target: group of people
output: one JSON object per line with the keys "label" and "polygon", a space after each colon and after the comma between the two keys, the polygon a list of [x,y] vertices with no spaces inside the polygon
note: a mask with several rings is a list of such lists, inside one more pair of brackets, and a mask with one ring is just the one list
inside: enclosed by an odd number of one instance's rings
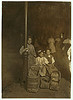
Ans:
{"label": "group of people", "polygon": [[[68,56],[66,56],[64,54],[65,52],[64,53],[66,46],[67,45],[62,46],[62,44],[66,44],[71,44],[71,43],[70,39],[66,39],[66,42],[63,38],[63,34],[61,34],[61,38],[56,38],[56,40],[51,36],[52,37],[48,38],[48,41],[47,41],[49,45],[50,46],[46,47],[45,51],[40,49],[38,49],[37,54],[36,54],[34,46],[32,44],[32,39],[30,36],[28,39],[27,48],[23,48],[25,47],[23,45],[20,49],[20,54],[23,55],[24,53],[24,56],[27,51],[28,63],[28,75],[30,75],[31,73],[30,69],[34,67],[32,66],[37,66],[39,70],[38,71],[40,72],[38,72],[40,76],[45,76],[51,74],[54,70],[57,71],[58,71],[58,69],[61,71],[62,74],[62,70],[59,69],[67,68],[66,67],[66,63],[67,65],[66,59],[65,59],[64,60],[64,56],[67,57],[68,62],[69,61],[67,66],[68,66],[68,70],[67,70],[68,72],[70,68],[69,67],[70,67],[71,59],[71,46],[69,45],[68,49],[67,47],[66,55]],[[32,72],[33,76],[34,74]],[[63,41],[60,40],[62,39]],[[56,47],[55,45],[56,42]]]}

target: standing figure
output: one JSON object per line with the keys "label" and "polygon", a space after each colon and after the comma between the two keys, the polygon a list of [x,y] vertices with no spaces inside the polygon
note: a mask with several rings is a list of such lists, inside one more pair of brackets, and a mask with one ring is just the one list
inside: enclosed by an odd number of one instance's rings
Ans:
{"label": "standing figure", "polygon": [[[32,44],[32,40],[30,36],[28,39],[27,48],[23,48],[25,47],[23,45],[20,49],[20,54],[23,55],[24,54],[24,70],[23,68],[24,72],[23,70],[24,76],[23,77],[25,78],[28,73],[29,69],[34,65],[35,65],[36,61],[36,54],[34,46]],[[27,55],[27,59],[25,59],[26,57],[25,56]],[[25,61],[26,60],[28,61]],[[24,79],[24,80],[25,80],[26,79]]]}
{"label": "standing figure", "polygon": [[51,36],[52,37],[48,39],[49,47],[49,48],[51,51],[51,53],[55,53],[56,51],[54,43],[55,45],[55,41],[53,37]]}
{"label": "standing figure", "polygon": [[[69,77],[71,77],[69,69],[69,65],[68,67],[69,63],[69,61],[67,57],[67,51],[69,47],[69,44],[65,43],[67,44],[64,44],[64,40],[65,42],[64,37],[64,33],[63,35],[61,32],[60,37],[56,38],[56,52],[57,50],[55,58],[55,64],[57,68],[61,73],[62,77],[69,81],[71,81],[71,78]],[[68,76],[67,77],[67,75],[68,75]]]}
{"label": "standing figure", "polygon": [[71,73],[71,45],[67,52],[69,63],[69,67]]}
{"label": "standing figure", "polygon": [[56,50],[57,52],[61,52],[62,50],[63,49],[64,49],[63,45],[64,47],[63,43],[64,39],[64,33],[61,33],[60,36],[55,39],[56,43]]}
{"label": "standing figure", "polygon": [[34,46],[32,44],[32,40],[29,36],[28,41],[27,47],[28,49],[28,71],[29,69],[29,68],[35,64],[36,62],[36,54]]}

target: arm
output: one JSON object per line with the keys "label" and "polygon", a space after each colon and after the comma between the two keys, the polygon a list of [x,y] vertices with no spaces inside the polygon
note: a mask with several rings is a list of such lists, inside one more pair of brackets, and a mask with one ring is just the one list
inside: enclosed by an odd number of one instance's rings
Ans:
{"label": "arm", "polygon": [[19,51],[19,52],[21,56],[24,48],[24,47],[25,46],[22,46]]}
{"label": "arm", "polygon": [[65,49],[65,45],[62,49],[63,51]]}
{"label": "arm", "polygon": [[28,51],[28,49],[26,48],[23,47],[25,46],[22,46],[19,51],[20,53],[21,56],[25,51]]}
{"label": "arm", "polygon": [[71,59],[71,47],[70,47],[67,52],[68,58],[70,61]]}
{"label": "arm", "polygon": [[54,57],[52,57],[52,64],[56,63],[55,62]]}
{"label": "arm", "polygon": [[49,63],[49,61],[44,57],[45,64],[48,65]]}

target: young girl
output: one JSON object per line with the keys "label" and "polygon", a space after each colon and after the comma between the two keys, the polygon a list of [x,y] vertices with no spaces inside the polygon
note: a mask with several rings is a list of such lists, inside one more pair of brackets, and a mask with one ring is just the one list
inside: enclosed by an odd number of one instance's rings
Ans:
{"label": "young girl", "polygon": [[[24,63],[23,61],[24,66],[23,64],[24,67],[23,70],[23,77],[24,79],[22,80],[26,80],[28,73],[31,67],[35,65],[36,63],[36,54],[34,46],[32,44],[32,39],[33,38],[29,37],[27,43],[27,48],[23,48],[25,47],[23,45],[20,49],[20,54],[23,55],[24,58],[23,59]],[[25,58],[25,56],[26,56],[26,57]]]}
{"label": "young girl", "polygon": [[51,53],[55,53],[56,51],[55,45],[55,41],[53,37],[51,36],[48,40],[49,47],[51,51]]}

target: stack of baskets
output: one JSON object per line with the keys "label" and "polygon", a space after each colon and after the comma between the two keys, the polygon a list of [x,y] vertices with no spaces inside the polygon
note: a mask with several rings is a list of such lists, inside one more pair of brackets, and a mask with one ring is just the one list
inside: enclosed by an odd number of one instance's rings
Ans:
{"label": "stack of baskets", "polygon": [[38,92],[39,88],[39,76],[34,76],[36,77],[32,76],[34,77],[28,76],[27,77],[27,91],[30,92],[34,92],[32,93],[37,92]]}
{"label": "stack of baskets", "polygon": [[32,92],[33,93],[38,92],[39,88],[40,86],[40,88],[54,90],[55,91],[59,89],[59,82],[61,78],[61,74],[58,70],[52,71],[52,73],[47,76],[41,77],[40,75],[39,77],[38,71],[38,67],[36,66],[32,66],[32,67],[29,71],[27,78],[27,90],[28,92]]}
{"label": "stack of baskets", "polygon": [[38,70],[38,66],[35,65],[31,67],[28,73],[27,80],[27,91],[29,92],[33,92],[33,93],[38,91],[39,89],[39,79]]}

